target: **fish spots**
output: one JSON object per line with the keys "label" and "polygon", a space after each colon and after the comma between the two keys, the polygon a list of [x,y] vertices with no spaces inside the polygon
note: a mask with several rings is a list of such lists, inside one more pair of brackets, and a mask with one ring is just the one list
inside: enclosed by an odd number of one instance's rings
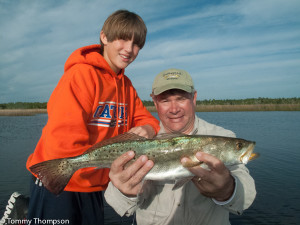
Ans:
{"label": "fish spots", "polygon": [[157,157],[157,155],[151,152],[147,152],[145,155],[150,159],[153,159]]}
{"label": "fish spots", "polygon": [[180,144],[180,138],[173,138],[170,143],[172,147],[173,146],[177,146],[178,144],[179,142]]}
{"label": "fish spots", "polygon": [[[112,158],[120,156],[129,150],[125,148],[120,148],[123,146],[119,146],[118,148],[107,149],[109,150],[105,153],[101,153],[101,155],[103,157],[109,159],[109,158],[114,159]],[[106,154],[104,157],[102,154]]]}
{"label": "fish spots", "polygon": [[114,154],[115,153],[119,153],[119,151],[115,149],[111,149],[113,150],[110,150],[110,153]]}
{"label": "fish spots", "polygon": [[69,164],[67,160],[64,160],[60,162],[58,166],[58,171],[61,172],[66,170],[67,168],[68,170]]}
{"label": "fish spots", "polygon": [[[64,159],[61,161],[60,161],[57,167],[57,170],[51,170],[53,175],[57,174],[57,173],[61,175],[61,176],[65,176],[65,175],[70,173],[74,170],[72,169],[75,168],[79,165],[80,167],[80,164],[78,163],[74,163],[70,164],[70,162],[68,160]],[[51,173],[49,170],[48,173]]]}

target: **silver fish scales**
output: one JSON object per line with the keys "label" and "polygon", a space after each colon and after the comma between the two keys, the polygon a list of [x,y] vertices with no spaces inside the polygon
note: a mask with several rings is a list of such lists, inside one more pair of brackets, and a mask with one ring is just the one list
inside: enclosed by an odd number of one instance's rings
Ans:
{"label": "silver fish scales", "polygon": [[[205,166],[203,163],[198,161],[195,156],[196,152],[200,151],[208,153],[220,159],[226,165],[231,165],[239,163],[246,163],[250,160],[256,158],[258,154],[252,152],[255,146],[255,142],[242,139],[218,136],[169,134],[153,139],[147,139],[131,133],[125,133],[99,143],[88,150],[81,155],[68,158],[55,159],[39,163],[30,167],[30,169],[42,182],[45,187],[54,194],[58,194],[62,192],[74,173],[81,168],[93,167],[102,168],[109,168],[114,160],[124,153],[131,150],[135,152],[135,159],[131,160],[131,164],[137,158],[142,155],[147,155],[149,159],[154,160],[154,166],[144,178],[146,180],[171,180],[178,181],[186,179],[194,175],[186,167],[201,166]],[[183,165],[180,160],[184,157],[188,157],[192,159],[193,163]]]}

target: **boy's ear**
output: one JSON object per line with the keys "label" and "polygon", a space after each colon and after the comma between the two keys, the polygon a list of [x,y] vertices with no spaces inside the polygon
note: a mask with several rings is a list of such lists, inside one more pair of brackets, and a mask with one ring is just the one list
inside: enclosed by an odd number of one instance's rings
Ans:
{"label": "boy's ear", "polygon": [[106,45],[108,41],[107,42],[107,38],[103,31],[100,32],[100,36],[101,42],[104,44],[102,45]]}

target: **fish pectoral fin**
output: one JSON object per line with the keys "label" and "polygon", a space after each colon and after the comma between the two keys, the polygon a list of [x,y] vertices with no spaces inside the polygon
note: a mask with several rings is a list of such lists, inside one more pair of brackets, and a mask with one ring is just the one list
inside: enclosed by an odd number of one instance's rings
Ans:
{"label": "fish pectoral fin", "polygon": [[[183,155],[181,158],[181,159],[186,158],[190,159],[183,162],[181,160],[181,162],[183,166],[183,167],[188,168],[190,168],[198,166],[204,163],[204,162],[198,160],[198,159],[195,155],[191,155],[189,156]],[[202,149],[198,149],[197,151],[203,151]]]}
{"label": "fish pectoral fin", "polygon": [[181,187],[192,179],[194,177],[190,176],[192,177],[188,177],[180,180],[176,180],[175,183],[175,184],[172,189],[173,191]]}
{"label": "fish pectoral fin", "polygon": [[182,162],[183,167],[189,168],[201,165],[203,162],[201,161],[189,161],[187,162]]}

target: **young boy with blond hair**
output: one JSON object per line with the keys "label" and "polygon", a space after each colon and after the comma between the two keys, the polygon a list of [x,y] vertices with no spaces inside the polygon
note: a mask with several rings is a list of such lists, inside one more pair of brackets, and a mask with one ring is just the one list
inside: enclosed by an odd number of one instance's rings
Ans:
{"label": "young boy with blond hair", "polygon": [[[93,45],[80,48],[73,52],[66,62],[64,73],[57,86],[50,97],[47,107],[48,115],[48,121],[42,132],[41,137],[34,152],[29,157],[26,165],[28,169],[35,164],[48,160],[80,155],[93,145],[104,140],[129,131],[144,137],[153,137],[159,130],[158,121],[145,109],[130,80],[124,73],[124,69],[133,62],[144,45],[146,37],[147,29],[141,17],[134,13],[126,10],[118,10],[109,16],[105,22],[100,34],[101,45]],[[34,176],[31,186],[31,192],[28,219],[32,220],[32,224],[45,220],[68,220],[70,224],[104,224],[102,191],[106,189],[109,181],[109,169],[84,168],[79,170],[75,173],[62,193],[57,197],[44,188]]]}

